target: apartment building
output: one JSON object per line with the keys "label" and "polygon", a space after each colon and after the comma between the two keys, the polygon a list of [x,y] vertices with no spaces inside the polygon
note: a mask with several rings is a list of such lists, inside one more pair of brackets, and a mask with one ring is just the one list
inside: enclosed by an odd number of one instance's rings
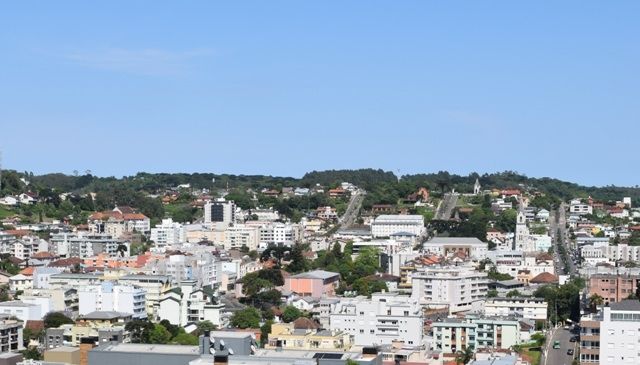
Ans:
{"label": "apartment building", "polygon": [[175,283],[179,284],[183,281],[189,281],[196,280],[201,286],[209,286],[214,285],[221,280],[222,264],[218,257],[209,252],[197,252],[189,255],[178,254],[167,257],[156,258],[148,261],[145,267],[154,275],[163,275],[170,276]]}
{"label": "apartment building", "polygon": [[17,318],[21,321],[26,323],[27,321],[34,320],[41,320],[46,313],[43,313],[41,305],[22,302],[22,301],[13,300],[13,301],[0,302],[0,315],[6,315]]}
{"label": "apartment building", "polygon": [[470,267],[462,267],[453,266],[449,267],[429,267],[421,268],[412,274],[412,292],[411,297],[417,300],[423,305],[430,308],[449,308],[449,313],[454,313],[473,310],[481,310],[485,298],[487,293],[487,287],[488,281],[486,273],[477,271]]}
{"label": "apartment building", "polygon": [[637,364],[640,360],[640,302],[637,300],[624,300],[620,302],[611,303],[609,307],[603,307],[602,321],[600,324],[600,348],[599,359],[601,364],[623,364],[621,363]]}
{"label": "apartment building", "polygon": [[599,364],[600,358],[600,330],[602,318],[602,314],[601,312],[584,316],[580,319],[580,365],[594,365]]}
{"label": "apartment building", "polygon": [[131,314],[107,311],[96,311],[81,316],[72,324],[65,324],[59,327],[46,329],[44,345],[46,349],[59,348],[65,346],[78,346],[82,343],[89,343],[93,342],[94,345],[107,342],[129,342],[129,334],[125,329],[126,323],[132,320]]}
{"label": "apartment building", "polygon": [[[59,256],[64,258],[69,257],[73,257],[86,258],[95,256],[101,253],[105,253],[112,257],[129,255],[129,242],[117,239],[113,236],[108,234],[95,234],[84,232],[71,233],[69,232],[52,233],[50,239],[50,250]],[[121,251],[117,248],[123,244],[127,249]]]}
{"label": "apartment building", "polygon": [[170,218],[166,219],[163,219],[162,222],[151,229],[150,239],[154,244],[155,248],[162,252],[169,246],[176,244],[181,243],[186,241],[185,230],[182,224],[175,222]]}
{"label": "apartment building", "polygon": [[147,317],[145,300],[146,294],[143,289],[128,285],[116,285],[112,282],[106,281],[98,285],[86,286],[78,289],[79,307],[79,315],[85,315],[97,311],[103,311],[118,312],[130,314],[133,318],[140,319]]}
{"label": "apartment building", "polygon": [[440,322],[433,322],[432,327],[434,339],[434,350],[447,354],[453,354],[459,351],[463,351],[467,348],[471,348],[475,350],[483,348],[502,349],[506,349],[521,343],[519,323],[517,319],[498,317],[468,317],[464,319],[452,318],[447,318]]}
{"label": "apartment building", "polygon": [[632,294],[636,295],[640,293],[640,276],[628,275],[598,274],[600,275],[594,275],[589,278],[589,296],[594,295],[598,295],[602,297],[605,305],[622,301],[628,298]]}
{"label": "apartment building", "polygon": [[483,242],[474,237],[434,237],[423,244],[423,250],[427,253],[442,256],[449,256],[460,253],[464,254],[465,257],[475,260],[481,260],[487,257],[488,247],[488,243]]}
{"label": "apartment building", "polygon": [[199,288],[195,281],[184,281],[180,286],[164,293],[161,298],[159,304],[158,316],[160,320],[164,319],[168,320],[171,324],[185,326],[188,324],[207,320],[217,326],[223,326],[221,315],[224,305],[215,303],[214,299],[214,295],[210,288]]}
{"label": "apartment building", "polygon": [[146,310],[149,318],[152,319],[156,318],[162,294],[170,290],[173,286],[171,277],[163,275],[126,275],[118,279],[118,284],[123,285],[127,285],[142,288],[145,292],[146,306]]}
{"label": "apartment building", "polygon": [[381,215],[376,217],[371,224],[371,231],[374,238],[390,237],[392,235],[399,233],[409,233],[418,236],[423,235],[426,229],[424,223],[424,217],[420,215]]}
{"label": "apartment building", "polygon": [[260,248],[265,248],[270,245],[283,246],[290,246],[299,241],[302,237],[302,226],[297,224],[283,223],[270,223],[261,225],[259,231]]}
{"label": "apartment building", "polygon": [[541,322],[546,321],[547,315],[548,303],[542,298],[525,297],[519,298],[515,297],[509,298],[499,298],[487,298],[484,305],[484,312],[486,316],[495,317],[499,316],[506,317],[512,317],[525,319],[529,319]]}
{"label": "apartment building", "polygon": [[384,345],[394,342],[401,342],[409,346],[419,346],[422,342],[424,321],[422,308],[418,301],[407,296],[402,296],[395,293],[373,293],[370,300],[364,297],[348,298],[343,298],[333,306],[329,319],[331,331],[341,331],[347,333],[351,336],[353,344],[357,346]]}
{"label": "apartment building", "polygon": [[260,227],[246,224],[237,224],[227,227],[223,232],[223,238],[215,241],[222,241],[225,250],[239,249],[245,246],[250,250],[255,250],[258,248],[260,240]]}
{"label": "apartment building", "polygon": [[0,353],[16,352],[24,349],[23,342],[23,322],[19,320],[13,319],[11,315],[4,314],[0,314]]}

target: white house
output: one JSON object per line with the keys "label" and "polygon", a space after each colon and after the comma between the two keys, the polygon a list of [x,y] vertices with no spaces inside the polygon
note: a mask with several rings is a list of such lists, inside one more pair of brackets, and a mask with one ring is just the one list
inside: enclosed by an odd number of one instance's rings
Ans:
{"label": "white house", "polygon": [[9,278],[9,286],[10,290],[14,292],[18,291],[22,291],[33,288],[33,277],[21,274],[17,274]]}
{"label": "white house", "polygon": [[495,316],[514,317],[539,321],[546,321],[547,317],[547,311],[548,303],[542,298],[535,298],[531,297],[527,298],[518,298],[514,297],[510,298],[487,298],[484,307],[484,313],[488,316]]}
{"label": "white house", "polygon": [[46,313],[42,313],[41,305],[25,303],[21,301],[17,301],[13,300],[15,301],[0,302],[0,314],[7,314],[15,317],[24,322],[31,320],[41,320]]}

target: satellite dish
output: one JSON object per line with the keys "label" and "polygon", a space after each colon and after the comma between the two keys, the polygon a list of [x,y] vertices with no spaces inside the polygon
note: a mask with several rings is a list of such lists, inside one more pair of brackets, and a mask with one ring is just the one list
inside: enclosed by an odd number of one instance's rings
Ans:
{"label": "satellite dish", "polygon": [[216,350],[214,349],[216,348],[211,347],[209,351],[211,353],[209,354],[215,355]]}
{"label": "satellite dish", "polygon": [[234,355],[234,353],[233,349],[229,348],[228,351],[230,355]]}
{"label": "satellite dish", "polygon": [[257,348],[253,345],[251,345],[251,348],[252,354],[255,354],[257,350]]}

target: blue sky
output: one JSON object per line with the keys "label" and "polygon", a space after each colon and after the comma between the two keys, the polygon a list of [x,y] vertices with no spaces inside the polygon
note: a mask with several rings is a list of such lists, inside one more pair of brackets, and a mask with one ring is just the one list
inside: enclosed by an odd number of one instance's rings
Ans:
{"label": "blue sky", "polygon": [[62,1],[58,2],[8,2],[0,10],[0,142],[5,167],[44,173],[90,169],[99,175],[122,175],[143,171],[158,172],[197,171],[297,176],[318,169],[376,167],[404,174],[444,170],[460,173],[514,170],[536,177],[549,176],[586,184],[639,185],[637,141],[640,130],[640,26],[638,1],[325,1],[185,2],[131,1],[87,2]]}

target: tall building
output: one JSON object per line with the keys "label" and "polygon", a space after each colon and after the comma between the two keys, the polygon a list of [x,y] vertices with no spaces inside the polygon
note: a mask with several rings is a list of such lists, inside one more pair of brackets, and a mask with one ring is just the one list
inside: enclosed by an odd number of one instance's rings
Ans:
{"label": "tall building", "polygon": [[598,295],[602,297],[605,305],[622,301],[627,298],[632,294],[637,295],[640,291],[640,276],[622,275],[594,275],[589,278],[589,296],[594,295]]}
{"label": "tall building", "polygon": [[529,229],[527,225],[526,216],[524,212],[521,209],[518,213],[517,217],[515,235],[515,250],[523,251],[525,252],[534,251],[530,244],[530,233]]}
{"label": "tall building", "polygon": [[208,201],[204,206],[204,223],[219,223],[230,224],[235,221],[235,212],[236,206],[233,201],[217,200],[213,201]]}
{"label": "tall building", "polygon": [[14,318],[8,314],[0,314],[0,353],[16,352],[23,349],[23,322]]}
{"label": "tall building", "polygon": [[79,307],[79,314],[83,315],[97,311],[121,312],[131,314],[133,318],[147,318],[145,297],[146,295],[144,290],[133,286],[115,285],[111,282],[103,282],[102,284],[82,287],[78,289]]}
{"label": "tall building", "polygon": [[624,363],[633,364],[640,362],[640,302],[637,300],[626,300],[616,303],[611,303],[609,307],[604,307],[603,312],[602,321],[600,325],[600,348],[599,361],[603,364],[620,364]]}
{"label": "tall building", "polygon": [[384,345],[394,342],[401,342],[408,346],[417,346],[421,345],[424,321],[422,308],[418,301],[406,296],[401,296],[396,293],[374,293],[370,300],[364,297],[348,298],[343,298],[337,303],[333,307],[329,322],[331,331],[342,331],[350,334],[355,346]]}
{"label": "tall building", "polygon": [[412,298],[418,301],[425,306],[435,308],[449,308],[449,313],[454,313],[473,310],[480,310],[487,293],[487,285],[488,281],[486,273],[477,271],[469,267],[447,267],[437,268],[425,267],[413,273],[412,278]]}

